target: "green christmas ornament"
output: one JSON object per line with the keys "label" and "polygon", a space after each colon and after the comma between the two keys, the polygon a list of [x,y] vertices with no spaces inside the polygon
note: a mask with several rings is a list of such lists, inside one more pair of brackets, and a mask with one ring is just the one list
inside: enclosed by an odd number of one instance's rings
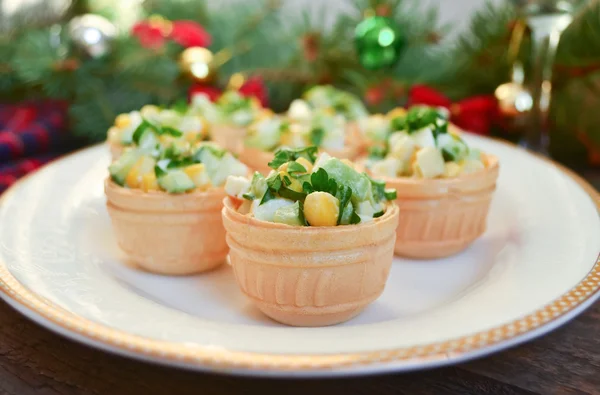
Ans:
{"label": "green christmas ornament", "polygon": [[396,63],[399,59],[406,44],[406,39],[403,33],[397,25],[389,18],[381,16],[373,16],[366,19],[359,23],[355,30],[355,45],[360,62],[365,68],[373,70],[390,66]]}

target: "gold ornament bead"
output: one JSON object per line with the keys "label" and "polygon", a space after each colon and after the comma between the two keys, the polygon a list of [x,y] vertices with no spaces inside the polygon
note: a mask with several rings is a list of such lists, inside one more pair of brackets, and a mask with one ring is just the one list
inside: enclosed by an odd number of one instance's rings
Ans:
{"label": "gold ornament bead", "polygon": [[516,82],[511,82],[499,85],[495,91],[495,95],[498,101],[500,111],[503,115],[508,117],[517,116],[521,114],[529,112],[532,108],[533,104],[533,99],[531,93],[522,85]]}
{"label": "gold ornament bead", "polygon": [[246,80],[246,79],[242,73],[235,73],[230,77],[228,85],[228,89],[234,90],[238,90],[242,87]]}
{"label": "gold ornament bead", "polygon": [[191,47],[182,51],[179,61],[179,65],[182,72],[190,76],[194,81],[202,83],[210,83],[216,78],[216,71],[213,64],[213,53],[208,49],[201,47]]}

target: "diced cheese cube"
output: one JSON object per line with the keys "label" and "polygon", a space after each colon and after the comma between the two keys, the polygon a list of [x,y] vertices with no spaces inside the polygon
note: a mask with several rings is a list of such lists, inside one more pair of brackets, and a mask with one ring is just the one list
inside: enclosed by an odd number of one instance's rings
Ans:
{"label": "diced cheese cube", "polygon": [[468,174],[476,172],[484,169],[485,167],[483,163],[481,161],[477,160],[470,159],[466,159],[461,162],[462,172],[464,174]]}
{"label": "diced cheese cube", "polygon": [[392,157],[388,157],[380,161],[375,162],[371,167],[371,171],[377,175],[377,176],[394,178],[398,176],[399,173],[402,168],[402,162],[397,159]]}
{"label": "diced cheese cube", "polygon": [[390,138],[390,154],[401,161],[408,161],[412,155],[415,149],[415,143],[406,133],[402,132],[392,134]]}
{"label": "diced cheese cube", "polygon": [[434,178],[443,175],[445,171],[445,164],[441,153],[435,147],[426,147],[421,149],[417,152],[415,164],[420,176],[424,178]]}
{"label": "diced cheese cube", "polygon": [[275,211],[276,211],[280,208],[292,205],[296,202],[291,201],[291,200],[279,198],[275,198],[268,201],[261,205],[259,200],[253,200],[251,212],[253,213],[254,217],[260,220],[272,222],[274,218]]}
{"label": "diced cheese cube", "polygon": [[242,195],[248,192],[250,188],[250,181],[246,177],[236,176],[228,176],[226,183],[224,188],[226,193],[231,196],[235,196],[242,199]]}
{"label": "diced cheese cube", "polygon": [[292,102],[289,108],[288,113],[289,118],[299,121],[304,122],[310,121],[312,117],[312,111],[308,104],[304,100],[300,99],[296,99],[292,101]]}
{"label": "diced cheese cube", "polygon": [[369,200],[358,203],[356,211],[358,215],[364,216],[371,217],[377,212],[375,208],[371,203]]}
{"label": "diced cheese cube", "polygon": [[216,166],[213,167],[213,172],[211,175],[210,170],[211,170],[207,165],[207,170],[209,170],[209,175],[214,186],[219,186],[224,184],[226,180],[229,175],[239,176],[243,176],[247,175],[248,171],[247,166],[240,162],[234,157],[230,153],[226,153],[221,160],[216,162]]}
{"label": "diced cheese cube", "polygon": [[449,178],[457,177],[461,172],[462,168],[461,167],[458,163],[454,162],[446,162],[445,165],[444,177]]}
{"label": "diced cheese cube", "polygon": [[435,139],[431,128],[427,127],[415,132],[411,134],[411,138],[416,145],[422,148],[429,147],[435,147],[436,145]]}

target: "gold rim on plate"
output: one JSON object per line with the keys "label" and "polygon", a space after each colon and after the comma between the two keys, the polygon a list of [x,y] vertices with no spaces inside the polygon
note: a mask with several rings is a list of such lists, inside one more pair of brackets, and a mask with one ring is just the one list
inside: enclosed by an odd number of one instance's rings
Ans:
{"label": "gold rim on plate", "polygon": [[[600,254],[589,273],[569,291],[542,308],[521,318],[500,326],[473,334],[446,341],[416,346],[377,351],[331,354],[290,355],[232,351],[213,346],[191,345],[150,339],[111,328],[73,314],[34,294],[17,281],[7,268],[5,262],[0,262],[0,290],[4,297],[44,318],[66,331],[73,332],[94,342],[125,352],[169,362],[216,369],[235,369],[279,371],[324,370],[358,367],[392,362],[413,361],[433,362],[456,358],[521,336],[551,322],[555,321],[572,311],[600,291]],[[580,185],[591,198],[600,212],[600,194],[589,184],[570,170],[546,158],[536,155],[543,160],[553,165]],[[0,205],[28,176],[9,188],[0,199]],[[509,143],[499,141],[504,144],[515,146]],[[69,155],[78,154],[80,150]]]}

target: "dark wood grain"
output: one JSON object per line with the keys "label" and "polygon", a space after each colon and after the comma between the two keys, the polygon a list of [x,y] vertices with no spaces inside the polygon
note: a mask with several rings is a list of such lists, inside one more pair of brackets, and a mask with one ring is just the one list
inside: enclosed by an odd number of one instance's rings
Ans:
{"label": "dark wood grain", "polygon": [[150,394],[181,395],[192,394],[213,395],[246,394],[356,394],[372,395],[379,394],[504,394],[508,395],[519,394],[600,394],[600,304],[595,305],[577,319],[551,334],[530,343],[487,358],[457,366],[416,373],[327,380],[282,380],[245,378],[203,374],[163,367],[131,360],[101,352],[58,336],[31,322],[0,301],[0,394],[25,395]]}

